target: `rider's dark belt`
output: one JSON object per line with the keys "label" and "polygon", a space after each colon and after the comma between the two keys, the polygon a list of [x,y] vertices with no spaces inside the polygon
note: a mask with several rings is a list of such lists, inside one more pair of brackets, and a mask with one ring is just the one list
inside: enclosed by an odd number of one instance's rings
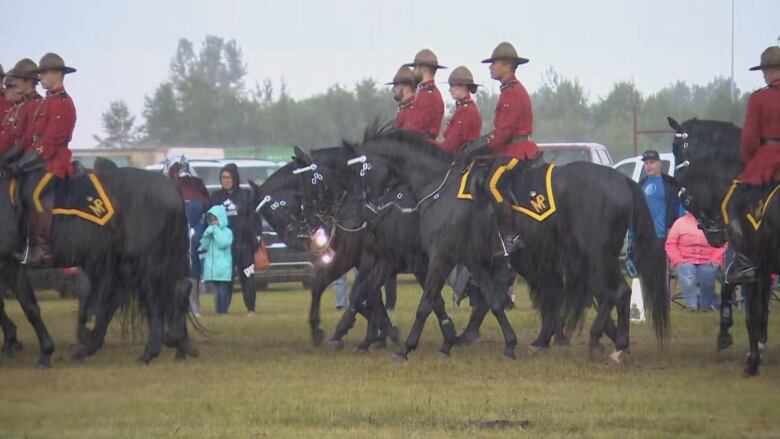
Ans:
{"label": "rider's dark belt", "polygon": [[780,145],[780,138],[761,138],[760,140],[760,144],[763,145]]}
{"label": "rider's dark belt", "polygon": [[510,141],[510,143],[518,143],[525,142],[529,140],[530,140],[530,135],[521,135],[519,136],[514,136]]}

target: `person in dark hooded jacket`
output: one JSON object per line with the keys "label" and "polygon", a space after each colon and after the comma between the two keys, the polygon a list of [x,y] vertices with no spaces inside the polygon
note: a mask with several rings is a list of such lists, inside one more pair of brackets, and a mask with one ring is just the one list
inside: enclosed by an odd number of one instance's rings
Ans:
{"label": "person in dark hooded jacket", "polygon": [[252,218],[252,196],[250,191],[239,187],[240,182],[238,168],[235,164],[229,163],[220,170],[220,181],[222,188],[211,195],[210,200],[210,205],[222,205],[227,213],[229,226],[234,235],[232,248],[233,264],[237,270],[241,285],[245,305],[250,316],[255,315],[256,289],[253,281],[254,265],[254,254],[259,244],[253,231]]}

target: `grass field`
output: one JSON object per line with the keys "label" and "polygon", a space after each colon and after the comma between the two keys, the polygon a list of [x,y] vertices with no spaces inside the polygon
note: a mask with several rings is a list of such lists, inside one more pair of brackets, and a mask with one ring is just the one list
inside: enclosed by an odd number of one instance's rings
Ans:
{"label": "grass field", "polygon": [[[521,341],[516,362],[499,358],[504,343],[494,319],[488,315],[479,343],[467,348],[455,348],[449,359],[435,354],[441,338],[437,325],[430,319],[419,348],[404,365],[392,362],[389,349],[360,355],[350,353],[350,347],[363,337],[365,326],[361,320],[347,337],[347,349],[338,353],[311,346],[307,325],[308,293],[291,285],[258,294],[258,316],[246,318],[240,294],[234,296],[230,317],[213,317],[211,296],[203,296],[204,323],[218,334],[208,340],[196,335],[200,358],[175,363],[170,348],[149,366],[140,366],[133,361],[143,350],[143,340],[122,340],[119,329],[112,326],[106,346],[83,365],[69,361],[69,351],[75,339],[76,302],[45,297],[41,303],[44,317],[57,344],[53,371],[36,370],[37,341],[15,302],[6,303],[12,318],[17,322],[24,350],[12,358],[0,358],[0,438],[220,438],[293,437],[308,438],[597,437],[601,438],[666,437],[761,438],[780,437],[780,363],[772,344],[780,338],[780,319],[773,314],[770,324],[770,352],[760,376],[751,380],[740,377],[746,345],[743,312],[736,312],[735,346],[723,353],[716,353],[717,315],[673,311],[673,336],[665,352],[658,351],[649,325],[632,326],[632,353],[621,368],[587,360],[586,335],[576,335],[570,348],[557,348],[530,358],[524,349],[538,331],[538,321],[525,296],[509,315]],[[419,296],[419,286],[407,283],[399,284],[399,306],[392,316],[406,336]],[[323,300],[324,330],[331,332],[337,319],[332,291]],[[465,326],[469,308],[450,310],[459,330]]]}

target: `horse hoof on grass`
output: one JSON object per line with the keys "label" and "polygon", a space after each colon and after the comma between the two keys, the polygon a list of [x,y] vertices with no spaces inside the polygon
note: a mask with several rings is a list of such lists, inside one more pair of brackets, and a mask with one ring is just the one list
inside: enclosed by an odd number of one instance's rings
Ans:
{"label": "horse hoof on grass", "polygon": [[508,361],[515,360],[516,360],[516,356],[514,352],[505,352],[502,354],[502,358],[505,360],[510,360]]}
{"label": "horse hoof on grass", "polygon": [[441,348],[437,351],[437,355],[442,358],[448,358],[450,355],[449,349]]}
{"label": "horse hoof on grass", "polygon": [[334,351],[338,351],[343,349],[344,347],[344,342],[340,340],[333,340],[329,342],[328,346],[329,350]]}
{"label": "horse hoof on grass", "polygon": [[599,345],[591,346],[589,353],[589,357],[591,361],[597,361],[603,356],[604,352],[604,348],[602,345],[598,344]]}
{"label": "horse hoof on grass", "polygon": [[392,359],[397,362],[400,363],[404,363],[408,361],[408,357],[406,353],[401,352],[397,352],[393,354]]}
{"label": "horse hoof on grass", "polygon": [[312,341],[314,346],[319,346],[324,342],[325,338],[325,333],[321,329],[317,329],[312,335]]}
{"label": "horse hoof on grass", "polygon": [[722,351],[733,345],[733,338],[730,333],[719,337],[717,341],[717,351]]}
{"label": "horse hoof on grass", "polygon": [[369,351],[367,347],[360,345],[359,345],[354,348],[353,347],[352,353],[358,355],[366,354]]}
{"label": "horse hoof on grass", "polygon": [[375,350],[384,349],[387,347],[387,344],[385,340],[378,340],[371,345],[371,349],[377,349]]}
{"label": "horse hoof on grass", "polygon": [[534,356],[543,353],[547,350],[547,348],[543,346],[537,346],[532,344],[528,346],[526,350],[528,355],[530,356]]}
{"label": "horse hoof on grass", "polygon": [[619,351],[617,350],[608,356],[609,360],[611,360],[610,364],[617,365],[622,365],[623,363],[622,356],[623,358],[623,351]]}

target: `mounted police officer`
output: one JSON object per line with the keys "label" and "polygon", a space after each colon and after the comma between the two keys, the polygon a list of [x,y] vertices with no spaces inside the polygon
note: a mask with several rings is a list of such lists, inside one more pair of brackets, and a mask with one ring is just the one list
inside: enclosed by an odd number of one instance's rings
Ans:
{"label": "mounted police officer", "polygon": [[14,67],[6,73],[4,82],[5,86],[5,95],[14,106],[6,112],[0,131],[0,154],[3,154],[15,146],[21,150],[27,150],[32,143],[34,114],[40,105],[42,99],[35,89],[38,81],[37,66],[32,60],[25,58],[16,63]]}
{"label": "mounted police officer", "polygon": [[422,133],[430,140],[435,140],[439,134],[444,113],[444,105],[442,96],[435,84],[435,75],[437,70],[447,68],[438,64],[438,60],[435,54],[429,49],[423,49],[417,53],[412,63],[405,64],[406,67],[411,67],[418,83],[415,97],[409,109],[409,115],[408,130]]}
{"label": "mounted police officer", "polygon": [[736,179],[741,183],[736,187],[729,205],[729,240],[735,248],[736,252],[735,260],[727,274],[728,283],[742,283],[756,281],[756,263],[746,252],[749,248],[746,238],[749,232],[745,220],[745,215],[756,195],[766,185],[780,181],[780,47],[773,46],[766,49],[761,56],[761,63],[757,66],[750,68],[751,71],[762,70],[767,86],[753,93],[750,97],[741,136],[741,157],[746,169]]}
{"label": "mounted police officer", "polygon": [[11,165],[16,172],[23,172],[28,169],[34,169],[42,164],[46,171],[40,179],[26,179],[23,184],[23,191],[33,246],[23,259],[23,263],[33,267],[50,267],[53,259],[49,243],[49,237],[52,223],[53,189],[57,181],[68,178],[73,171],[71,160],[72,154],[68,146],[75,126],[76,116],[75,106],[63,86],[64,76],[77,70],[66,65],[63,59],[57,54],[47,53],[41,58],[37,69],[32,70],[32,74],[39,78],[46,91],[46,97],[38,102],[32,116],[29,139],[23,139],[21,145],[25,154],[19,161]]}
{"label": "mounted police officer", "polygon": [[398,104],[398,111],[393,126],[396,130],[412,130],[411,116],[411,110],[415,96],[415,91],[417,82],[413,72],[408,66],[401,66],[390,83],[384,85],[392,85],[392,90],[394,99]]}
{"label": "mounted police officer", "polygon": [[451,95],[455,102],[455,111],[446,126],[443,136],[443,141],[438,144],[443,149],[451,153],[458,153],[462,146],[468,142],[476,140],[480,136],[482,124],[482,119],[478,108],[471,95],[476,92],[479,85],[475,83],[471,72],[464,66],[459,66],[453,70],[448,80]]}

